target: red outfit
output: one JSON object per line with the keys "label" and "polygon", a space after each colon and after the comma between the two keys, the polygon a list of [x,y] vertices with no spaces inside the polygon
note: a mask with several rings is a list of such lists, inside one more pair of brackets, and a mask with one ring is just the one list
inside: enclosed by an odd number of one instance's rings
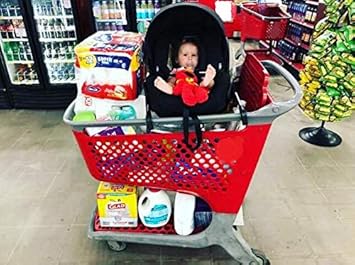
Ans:
{"label": "red outfit", "polygon": [[208,93],[209,91],[207,87],[201,86],[198,83],[198,79],[196,75],[189,69],[182,68],[177,70],[176,75],[176,81],[175,85],[173,89],[173,95],[179,96],[180,94],[185,105],[192,107],[199,103],[205,103],[208,99]]}

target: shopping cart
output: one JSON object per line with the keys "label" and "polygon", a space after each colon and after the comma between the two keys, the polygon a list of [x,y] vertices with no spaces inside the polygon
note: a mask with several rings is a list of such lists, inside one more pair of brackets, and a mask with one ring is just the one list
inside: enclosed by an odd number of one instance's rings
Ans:
{"label": "shopping cart", "polygon": [[[218,127],[218,131],[206,129],[203,133],[200,147],[193,152],[184,141],[184,133],[179,131],[168,133],[138,133],[134,135],[90,136],[86,133],[86,128],[92,127],[125,126],[134,126],[139,131],[145,131],[148,124],[161,128],[175,125],[181,128],[183,117],[173,117],[116,121],[73,122],[75,101],[71,103],[64,113],[64,122],[72,127],[73,132],[90,173],[97,180],[187,193],[200,197],[209,204],[212,212],[212,221],[205,229],[186,236],[177,235],[171,219],[166,226],[158,228],[149,228],[140,223],[134,228],[105,228],[100,226],[96,208],[93,210],[88,232],[90,238],[107,241],[111,248],[118,251],[123,250],[126,242],[195,248],[200,248],[215,245],[222,246],[235,260],[244,265],[265,265],[270,263],[263,253],[252,249],[243,238],[238,228],[232,226],[243,201],[260,156],[273,120],[297,106],[302,96],[298,83],[291,74],[273,61],[260,62],[252,52],[246,56],[237,90],[235,94],[237,103],[240,97],[247,102],[247,110],[243,109],[240,103],[238,112],[210,115],[202,115],[198,118],[205,128]],[[271,68],[285,78],[295,92],[290,100],[283,102],[274,102],[268,90],[269,75],[265,67]],[[235,124],[244,123],[243,130],[235,130]],[[189,132],[193,142],[197,142],[195,132]],[[191,3],[188,8],[195,8]]]}
{"label": "shopping cart", "polygon": [[240,15],[241,19],[241,37],[242,45],[240,50],[236,54],[237,57],[241,54],[245,54],[245,43],[249,40],[255,40],[259,42],[259,46],[263,46],[263,48],[257,48],[249,49],[248,52],[253,52],[259,60],[272,60],[282,65],[283,61],[277,56],[272,54],[272,48],[271,41],[275,41],[282,40],[285,36],[289,20],[291,16],[283,11],[278,5],[272,4],[260,4],[247,2],[240,4],[241,11]]}

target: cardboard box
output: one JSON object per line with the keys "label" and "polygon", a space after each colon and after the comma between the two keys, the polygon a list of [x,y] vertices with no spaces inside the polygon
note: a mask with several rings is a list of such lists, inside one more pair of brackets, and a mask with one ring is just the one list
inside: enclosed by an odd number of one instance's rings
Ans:
{"label": "cardboard box", "polygon": [[138,224],[137,195],[137,190],[135,186],[131,186],[118,184],[114,184],[105,182],[100,182],[97,192],[97,199],[98,211],[100,222],[101,227],[136,227]]}

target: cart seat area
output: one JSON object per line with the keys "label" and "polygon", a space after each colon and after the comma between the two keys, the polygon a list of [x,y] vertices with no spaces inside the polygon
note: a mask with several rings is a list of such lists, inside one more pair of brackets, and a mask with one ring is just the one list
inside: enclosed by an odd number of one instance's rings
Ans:
{"label": "cart seat area", "polygon": [[246,101],[246,107],[245,107],[247,111],[253,111],[257,110],[271,102],[270,96],[268,92],[269,80],[270,75],[261,63],[256,54],[252,53],[247,53],[241,72],[239,81],[236,85],[236,89],[241,99]]}

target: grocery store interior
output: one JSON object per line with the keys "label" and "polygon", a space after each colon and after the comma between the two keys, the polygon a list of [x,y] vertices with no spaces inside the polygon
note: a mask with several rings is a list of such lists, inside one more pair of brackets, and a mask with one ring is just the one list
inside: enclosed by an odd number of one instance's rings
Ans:
{"label": "grocery store interior", "polygon": [[[138,160],[154,161],[142,147],[149,138],[138,144],[139,127],[127,126],[90,128],[80,125],[98,121],[108,103],[118,118],[110,121],[129,119],[117,116],[135,114],[134,118],[145,118],[146,110],[141,113],[137,104],[144,105],[141,95],[129,92],[129,87],[122,85],[126,99],[120,93],[95,95],[95,82],[119,83],[124,79],[139,79],[141,68],[132,69],[134,58],[128,49],[141,47],[144,35],[148,34],[152,19],[182,1],[150,0],[81,1],[77,0],[8,0],[0,2],[0,89],[0,212],[0,265],[93,265],[140,264],[235,265],[242,264],[269,265],[355,265],[354,248],[355,238],[355,118],[353,114],[355,103],[355,85],[354,64],[355,1],[284,0],[276,3],[283,20],[287,23],[267,40],[253,31],[248,31],[256,40],[245,45],[250,49],[268,49],[267,57],[281,66],[293,77],[302,94],[291,109],[273,120],[259,155],[256,142],[247,140],[248,131],[256,126],[261,133],[265,122],[281,108],[291,106],[295,88],[277,70],[266,67],[267,98],[276,104],[265,117],[253,119],[253,111],[246,100],[249,124],[229,136],[227,127],[213,127],[218,139],[211,152],[215,157],[197,150],[210,150],[203,145],[195,151],[181,148],[182,136],[168,143],[169,135],[157,130],[156,137],[162,137],[163,155],[155,167],[170,168],[159,163],[180,159],[175,150],[182,150],[181,157],[190,158],[186,153],[194,155],[191,164],[174,161],[175,174],[164,179],[170,186],[163,191],[161,170],[152,171],[137,164],[123,150],[134,150]],[[236,213],[222,212],[212,216],[215,205],[197,199],[196,188],[185,185],[193,196],[174,190],[176,178],[198,167],[188,179],[201,175],[195,185],[202,189],[204,178],[222,174],[228,184],[235,185],[231,178],[242,161],[252,160],[256,156],[255,164],[234,178],[251,173],[251,182],[247,185],[236,221],[231,225],[223,227]],[[195,4],[221,19],[229,53],[229,67],[232,76],[240,66],[240,57],[234,58],[241,50],[241,30],[245,30],[242,1],[200,0]],[[119,45],[109,52],[120,52],[111,57],[100,50],[111,41],[107,36],[119,37],[121,33],[132,41],[123,49]],[[231,151],[230,145],[228,152],[239,157],[235,160],[219,152],[219,143],[234,136],[235,142],[244,144],[239,151]],[[229,248],[216,245],[218,238],[236,240],[225,244],[239,243],[248,250],[231,257]],[[223,205],[217,209],[229,209],[225,189],[212,187],[208,192]],[[126,170],[127,160],[133,169],[120,183],[115,171]],[[200,236],[205,237],[207,247],[191,246]],[[117,157],[120,140],[124,146],[122,150],[123,160]],[[144,208],[150,199],[159,210]],[[101,56],[88,61],[87,53]],[[114,179],[113,183],[96,180],[98,174],[103,180]],[[250,4],[265,8],[264,1]],[[148,183],[152,189],[143,189],[142,182]],[[234,235],[236,230],[241,233],[245,241]],[[269,107],[267,99],[260,109]],[[125,243],[120,237],[132,237]],[[117,112],[117,102],[124,102]],[[271,6],[275,8],[275,1],[267,1]],[[116,74],[128,75],[121,80]],[[238,82],[243,82],[244,69]],[[75,98],[77,104],[68,106]],[[88,138],[94,142],[83,143]],[[146,148],[157,151],[148,144]],[[302,135],[305,129],[312,131]],[[75,137],[74,130],[81,131]],[[129,35],[125,32],[139,32]]]}

